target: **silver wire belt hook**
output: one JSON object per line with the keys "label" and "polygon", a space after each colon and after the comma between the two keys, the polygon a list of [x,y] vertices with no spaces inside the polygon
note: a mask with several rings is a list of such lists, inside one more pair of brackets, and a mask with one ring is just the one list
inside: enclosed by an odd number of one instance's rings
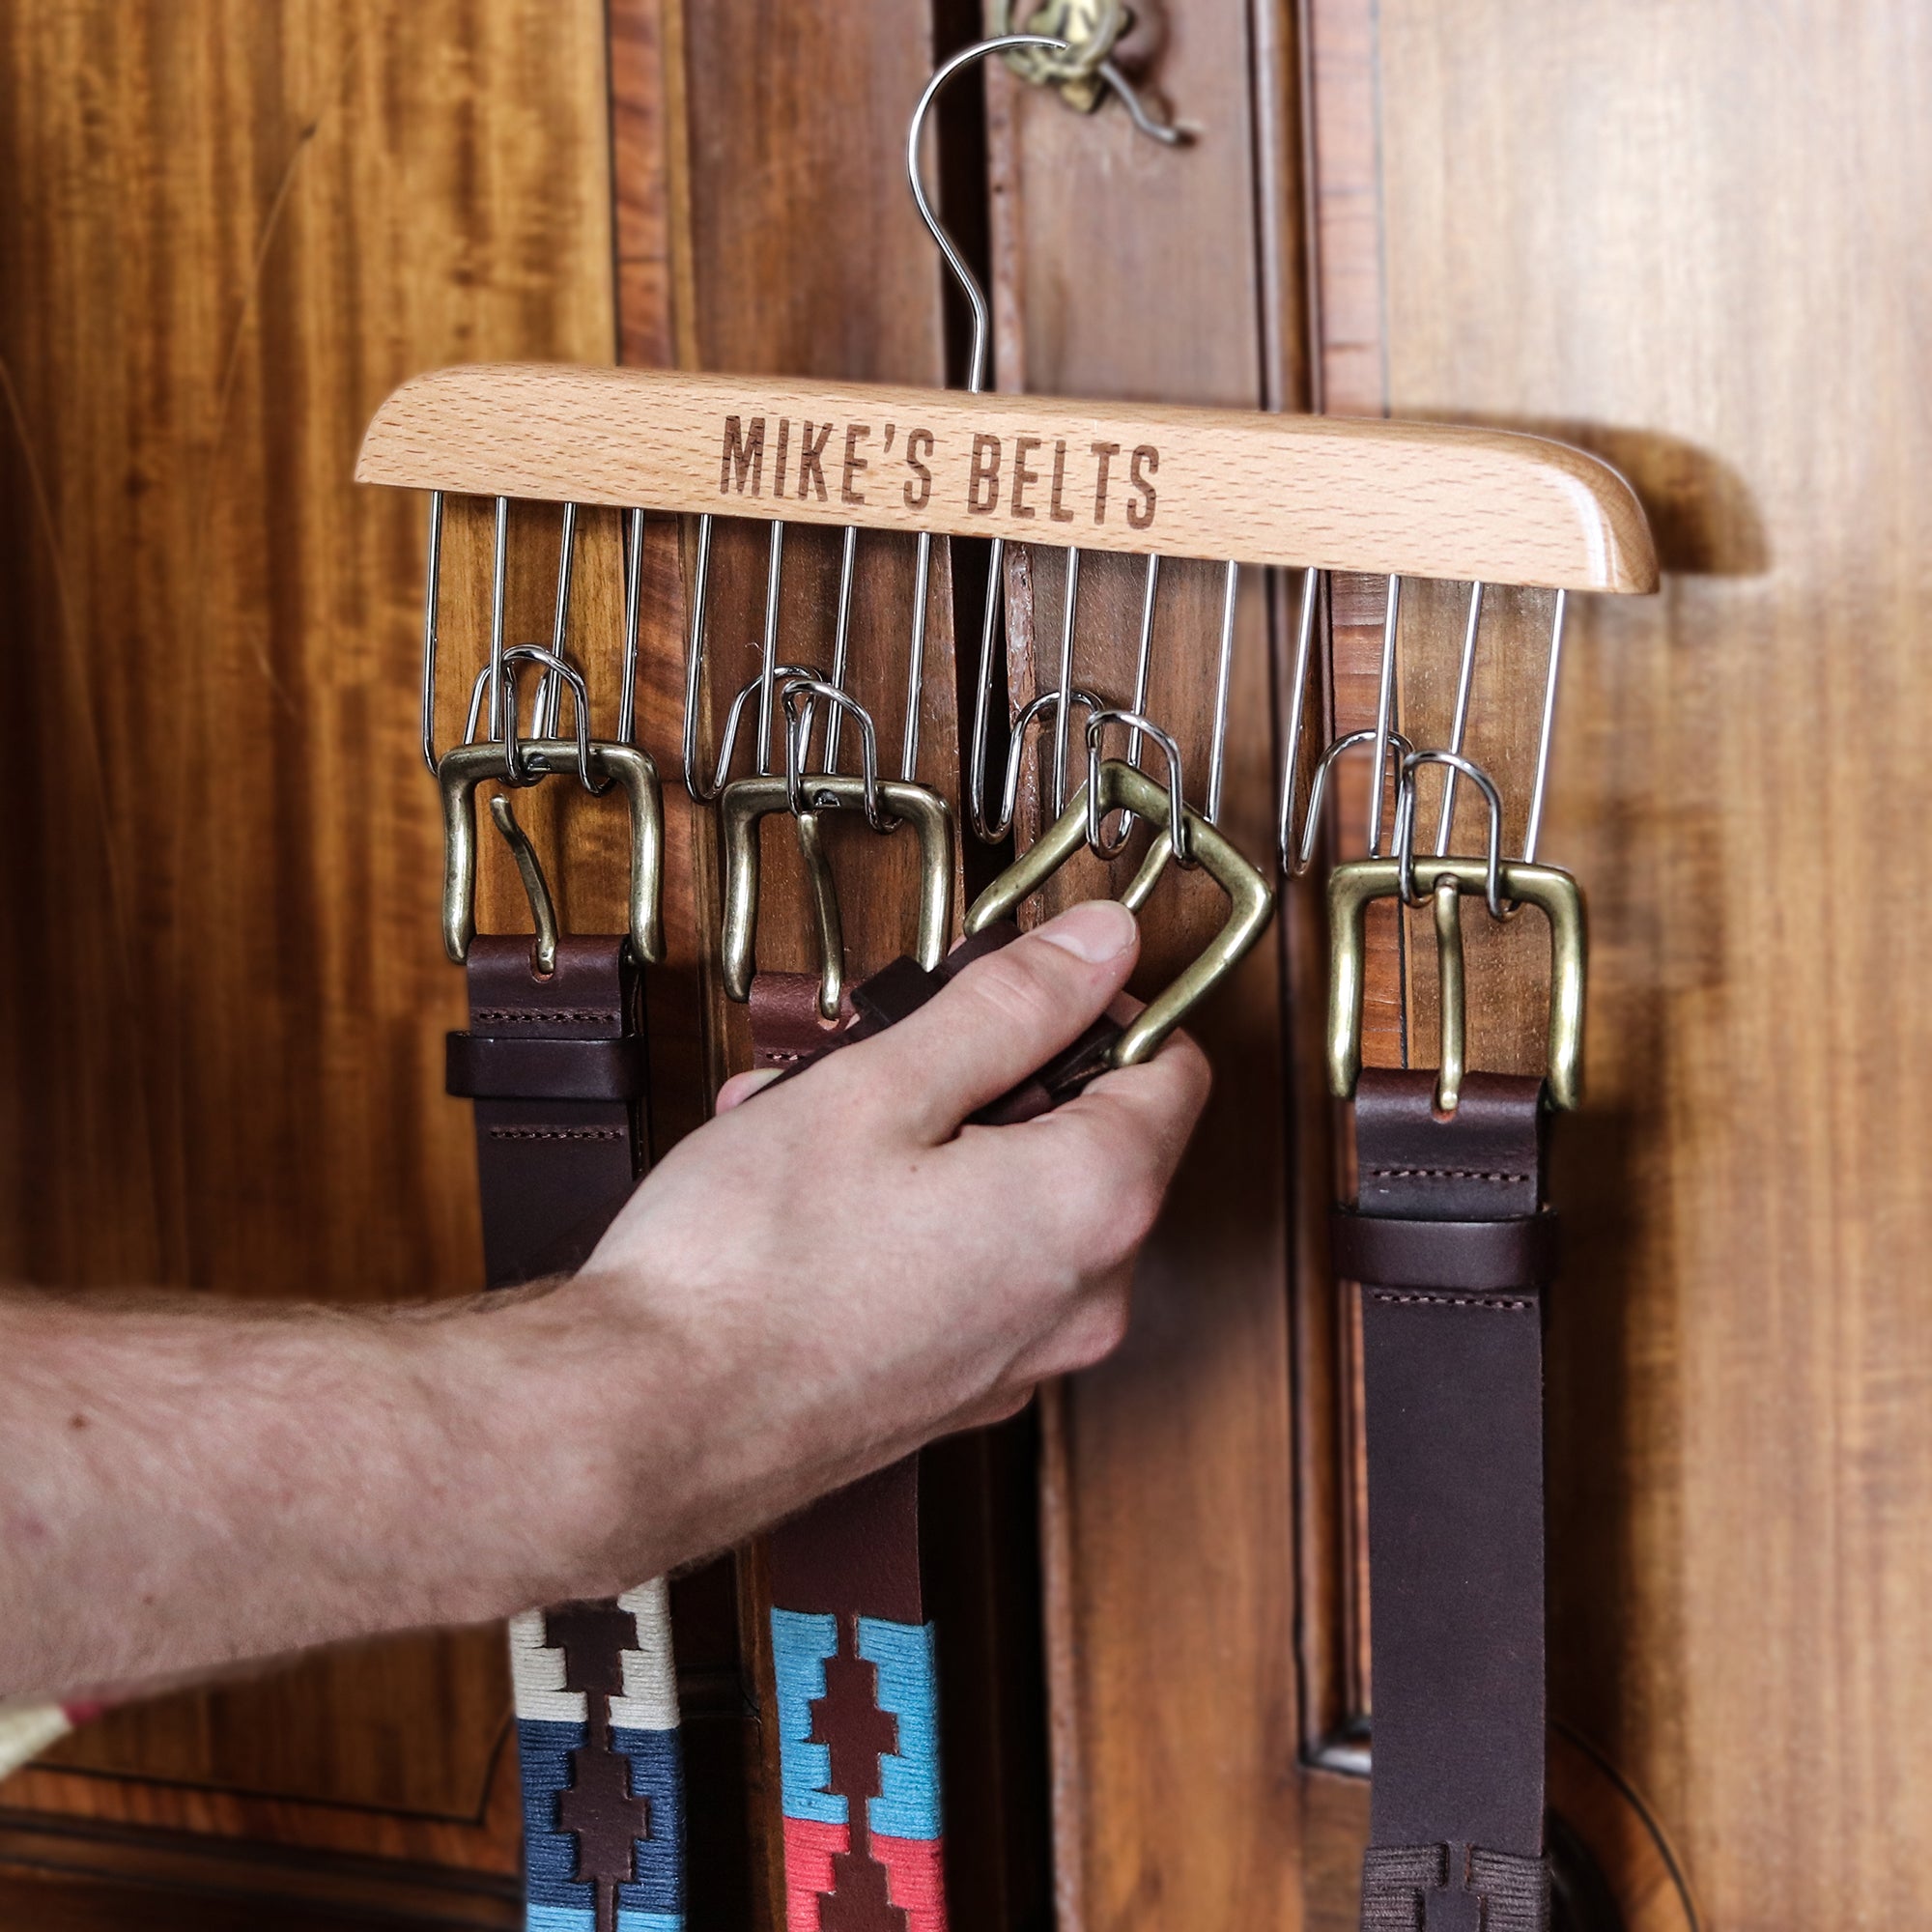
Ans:
{"label": "silver wire belt hook", "polygon": [[[1421,904],[1424,896],[1417,889],[1415,876],[1414,825],[1416,814],[1416,775],[1425,764],[1441,764],[1479,786],[1487,803],[1490,822],[1485,895],[1491,916],[1499,921],[1507,917],[1501,887],[1502,844],[1502,806],[1498,788],[1480,765],[1459,753],[1436,750],[1407,752],[1399,768],[1393,843],[1403,900],[1409,905]],[[1439,848],[1436,857],[1448,856]]]}
{"label": "silver wire belt hook", "polygon": [[1129,725],[1137,737],[1151,738],[1164,754],[1168,773],[1171,856],[1181,867],[1192,869],[1197,863],[1192,854],[1185,804],[1180,753],[1173,737],[1143,714],[1123,709],[1111,708],[1090,712],[1086,729],[1088,759],[1087,807],[1089,846],[1101,856],[1111,856],[1102,838],[1101,737],[1108,724],[1118,723]]}
{"label": "silver wire belt hook", "polygon": [[[431,492],[425,582],[420,714],[422,755],[432,778],[438,775],[440,759],[434,733],[440,619],[440,590],[446,497],[440,490]],[[643,510],[625,511],[623,546],[624,612],[621,685],[616,743],[635,747],[635,692],[640,619]],[[496,532],[491,628],[491,654],[478,685],[491,691],[491,740],[504,736],[496,680],[505,659],[503,641],[509,498],[496,498]],[[574,568],[578,505],[564,504],[551,655],[563,661]],[[554,736],[562,687],[571,674],[546,668],[533,720],[533,737]],[[473,700],[467,742],[474,742],[476,709]],[[582,705],[582,677],[573,692]]]}
{"label": "silver wire belt hook", "polygon": [[[688,791],[696,802],[706,805],[715,801],[726,783],[735,753],[736,743],[745,714],[752,700],[760,695],[766,680],[762,670],[735,694],[721,739],[715,775],[707,783],[696,762],[697,753],[695,742],[688,732],[686,748],[686,779]],[[774,667],[773,675],[776,680],[792,681],[818,677],[813,668],[784,665]]]}
{"label": "silver wire belt hook", "polygon": [[817,702],[821,700],[856,718],[862,740],[863,808],[867,823],[874,832],[894,831],[899,821],[883,810],[879,799],[876,731],[868,711],[861,702],[828,681],[809,674],[789,680],[783,688],[782,701],[788,724],[786,735],[788,802],[793,815],[803,818],[828,803],[837,806],[837,801],[808,795],[811,781],[803,769]]}
{"label": "silver wire belt hook", "polygon": [[[543,667],[547,682],[554,679],[569,686],[573,698],[573,716],[580,780],[591,795],[601,795],[612,781],[608,775],[600,781],[593,777],[587,689],[582,673],[557,654],[541,646],[526,643],[502,651],[495,663],[482,667],[473,685],[466,724],[466,744],[474,744],[486,688],[492,692],[492,710],[498,710],[498,682],[506,688],[510,702],[499,710],[504,722],[504,782],[517,787],[532,781],[522,764],[517,718],[516,666],[526,661]],[[542,710],[542,691],[539,687],[538,712]],[[538,731],[532,735],[540,738],[548,734]]]}
{"label": "silver wire belt hook", "polygon": [[[1057,715],[1062,701],[1061,693],[1051,690],[1037,695],[1024,707],[1013,724],[1002,794],[1001,812],[985,842],[1003,840],[1011,831],[1017,801],[1019,780],[1028,733],[1041,719]],[[1091,716],[1107,708],[1094,694],[1075,688],[1067,694],[1067,704],[1079,706]]]}
{"label": "silver wire belt hook", "polygon": [[[1332,766],[1346,752],[1377,742],[1380,734],[1371,726],[1345,735],[1326,748],[1312,780],[1298,849],[1289,845],[1290,814],[1285,808],[1281,822],[1283,870],[1291,877],[1303,877],[1314,862],[1324,799]],[[1378,787],[1385,781],[1387,752],[1395,749],[1405,759],[1413,752],[1408,740],[1398,730],[1389,729],[1373,781]]]}

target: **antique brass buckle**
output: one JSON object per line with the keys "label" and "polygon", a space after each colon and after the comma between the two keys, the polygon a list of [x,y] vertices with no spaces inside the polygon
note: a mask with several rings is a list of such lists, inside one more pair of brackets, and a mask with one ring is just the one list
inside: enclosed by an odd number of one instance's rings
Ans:
{"label": "antique brass buckle", "polygon": [[[926,969],[936,968],[945,952],[951,919],[953,862],[951,810],[940,796],[919,783],[840,774],[815,774],[803,781],[811,806],[882,810],[916,832],[921,853],[921,888],[916,957]],[[754,969],[760,866],[758,827],[765,816],[793,810],[793,786],[785,775],[740,780],[725,786],[719,799],[724,864],[723,960],[725,992],[736,1003],[749,1000]],[[821,952],[819,1010],[828,1021],[838,1016],[842,981],[842,940],[839,917],[814,810],[801,810],[795,819],[810,880]]]}
{"label": "antique brass buckle", "polygon": [[[621,786],[629,805],[631,833],[629,933],[632,950],[641,963],[657,963],[663,956],[661,914],[662,808],[657,772],[649,755],[632,746],[609,742],[545,738],[520,741],[515,749],[521,772],[534,777],[588,771]],[[465,960],[475,934],[474,910],[477,842],[474,802],[478,784],[504,775],[505,748],[501,743],[484,742],[454,747],[442,753],[436,771],[442,800],[444,830],[443,936],[447,955],[458,964]]]}
{"label": "antique brass buckle", "polygon": [[[1486,896],[1492,887],[1491,858],[1392,857],[1344,863],[1332,871],[1328,891],[1332,946],[1328,1067],[1331,1094],[1344,1100],[1353,1096],[1360,1068],[1367,906],[1376,899],[1404,896],[1406,883],[1433,900],[1438,944],[1438,976],[1444,1050],[1437,1089],[1437,1108],[1453,1112],[1463,1071],[1464,1020],[1463,966],[1459,904],[1463,895]],[[1545,914],[1550,934],[1550,987],[1547,1079],[1550,1102],[1567,1111],[1578,1106],[1586,947],[1581,897],[1574,876],[1554,867],[1506,860],[1499,867],[1500,890],[1505,900],[1535,906]],[[1413,879],[1405,881],[1405,864],[1413,867]]]}
{"label": "antique brass buckle", "polygon": [[[1190,858],[1221,887],[1231,901],[1230,915],[1207,948],[1124,1028],[1106,1060],[1117,1068],[1145,1061],[1251,949],[1271,916],[1274,894],[1265,879],[1210,822],[1183,805],[1183,838]],[[968,937],[1009,916],[1088,842],[1090,785],[1083,785],[1058,821],[979,896],[965,918]],[[1105,759],[1097,763],[1096,819],[1123,809],[1162,828],[1123,900],[1133,909],[1144,903],[1172,852],[1171,805],[1167,789],[1122,760]]]}

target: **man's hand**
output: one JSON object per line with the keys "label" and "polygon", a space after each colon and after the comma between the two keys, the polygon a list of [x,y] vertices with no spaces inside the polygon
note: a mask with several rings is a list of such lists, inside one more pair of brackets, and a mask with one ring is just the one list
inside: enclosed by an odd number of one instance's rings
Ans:
{"label": "man's hand", "polygon": [[[1127,1325],[1130,1265],[1151,1226],[1208,1091],[1208,1064],[1193,1042],[1179,1037],[1148,1065],[1105,1075],[1072,1102],[1024,1125],[986,1127],[960,1123],[1078,1037],[1117,997],[1138,954],[1138,929],[1126,909],[1103,899],[1084,904],[972,966],[911,1017],[745,1105],[766,1075],[739,1076],[720,1095],[721,1118],[676,1150],[641,1187],[554,1311],[589,1309],[612,1337],[638,1325],[679,1364],[681,1451],[672,1469],[637,1467],[631,1520],[676,1511],[678,1556],[714,1547],[945,1432],[1013,1413],[1040,1379],[1091,1364],[1116,1346]],[[643,1553],[611,1556],[613,1582]]]}
{"label": "man's hand", "polygon": [[1106,1075],[1060,1111],[1017,1126],[960,1124],[1074,1038],[1119,995],[1138,952],[1134,922],[1118,904],[1092,902],[974,965],[907,1021],[840,1052],[749,1107],[751,1079],[728,1085],[717,1119],[649,1176],[578,1277],[522,1292],[383,1312],[131,1297],[120,1309],[31,1292],[0,1299],[0,1693],[44,1693],[187,1672],[382,1630],[488,1618],[568,1596],[607,1594],[711,1550],[943,1432],[1012,1412],[1039,1378],[1092,1363],[1119,1341],[1127,1320],[1128,1271],[1206,1096],[1208,1068],[1194,1045],[1177,1037],[1150,1065]]}

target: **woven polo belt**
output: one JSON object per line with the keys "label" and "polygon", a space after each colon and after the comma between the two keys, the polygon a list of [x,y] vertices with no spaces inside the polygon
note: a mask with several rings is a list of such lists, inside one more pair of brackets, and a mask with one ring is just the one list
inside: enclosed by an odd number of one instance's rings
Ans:
{"label": "woven polo belt", "polygon": [[[504,1289],[581,1266],[633,1190],[648,1162],[642,1112],[645,1077],[639,980],[627,937],[559,938],[553,973],[537,976],[528,938],[474,938],[467,961],[470,1030],[448,1037],[447,1090],[473,1100],[488,1285]],[[525,1833],[527,1932],[682,1932],[684,1800],[668,1597],[661,1579],[611,1600],[568,1603],[513,1618],[510,1640]]]}
{"label": "woven polo belt", "polygon": [[[919,1463],[914,1456],[825,1498],[775,1529],[771,1538],[772,1635],[781,1778],[787,1931],[945,1932],[946,1917],[934,1632],[924,1613],[919,1549]],[[853,990],[846,1018],[829,1029],[818,1017],[819,981],[805,976],[761,974],[753,981],[751,1010],[755,1065],[790,1079],[834,1051],[879,1033],[920,1007],[965,965],[1017,937],[1017,926],[1005,921],[960,946],[934,971],[901,957]],[[1103,1068],[1103,1055],[1120,1029],[1104,1021],[1020,1088],[975,1117],[992,1123],[1026,1120],[1071,1096]]]}
{"label": "woven polo belt", "polygon": [[[785,1840],[787,1932],[943,1932],[946,1922],[933,1639],[921,1596],[916,1459],[824,1499],[773,1535],[773,1634]],[[1190,856],[1229,896],[1229,917],[1201,954],[1125,1025],[1103,1017],[1014,1088],[970,1116],[973,1124],[1017,1125],[1071,1099],[1107,1069],[1147,1057],[1256,942],[1273,909],[1269,886],[1213,826],[1123,763],[1093,758],[1089,781],[1059,819],[984,891],[965,916],[966,938],[949,954],[898,959],[858,986],[831,1024],[828,976],[750,975],[749,918],[728,951],[748,985],[756,1065],[781,1070],[766,1092],[818,1061],[908,1017],[970,964],[1019,937],[1012,914],[1088,841],[1094,808],[1129,809],[1154,821],[1171,840],[1179,813]],[[1124,899],[1136,909],[1165,867],[1171,848],[1158,840]],[[923,919],[928,938],[945,923]]]}

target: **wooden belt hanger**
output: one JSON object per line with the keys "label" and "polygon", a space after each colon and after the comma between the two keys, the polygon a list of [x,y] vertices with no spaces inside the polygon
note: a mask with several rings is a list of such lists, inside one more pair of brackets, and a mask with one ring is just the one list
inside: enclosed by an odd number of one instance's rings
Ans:
{"label": "wooden belt hanger", "polygon": [[[1498,1601],[1535,1622],[1535,1680],[1488,1737],[1483,1699],[1459,1701],[1422,1640],[1399,1621],[1407,1557],[1401,1538],[1377,1545],[1376,1591],[1389,1656],[1410,1662],[1379,1682],[1376,1845],[1370,1853],[1364,1924],[1541,1924],[1541,1092],[1463,1071],[1460,933],[1463,895],[1483,895],[1491,917],[1532,903],[1551,918],[1553,1099],[1573,1105],[1581,997],[1580,924],[1566,876],[1534,863],[1564,596],[1649,591],[1657,575],[1643,513],[1608,467],[1573,448],[1513,432],[725,376],[521,365],[445,368],[405,384],[378,411],[360,451],[359,480],[431,492],[423,746],[445,792],[451,954],[471,957],[472,1026],[453,1086],[477,1095],[487,1213],[517,1250],[493,1280],[585,1248],[641,1163],[635,975],[659,949],[657,769],[634,741],[640,557],[646,516],[696,518],[683,731],[686,784],[697,800],[723,799],[731,869],[720,943],[734,995],[750,995],[760,1055],[794,1065],[846,1008],[836,896],[814,843],[817,813],[863,814],[876,830],[911,816],[925,826],[920,966],[931,972],[951,928],[952,812],[918,781],[922,648],[934,537],[983,538],[1067,553],[1068,592],[1053,686],[1009,709],[1014,738],[999,810],[988,808],[992,650],[1005,572],[990,571],[965,814],[977,833],[1009,826],[1028,726],[1040,731],[1056,824],[966,914],[968,931],[991,932],[1064,857],[1125,847],[1135,820],[1148,822],[1143,901],[1170,858],[1229,884],[1236,910],[1219,945],[1111,1056],[1148,1053],[1253,942],[1271,893],[1216,829],[1223,778],[1217,732],[1206,748],[1177,745],[1148,712],[1147,665],[1162,559],[1209,559],[1227,574],[1220,634],[1199,641],[1225,721],[1235,595],[1244,568],[1303,571],[1293,712],[1280,803],[1282,865],[1303,870],[1319,853],[1324,789],[1337,757],[1359,741],[1374,758],[1367,856],[1335,873],[1338,952],[1331,1072],[1339,1094],[1366,1082],[1358,1114],[1364,1185],[1338,1233],[1390,1344],[1371,1345],[1372,1511],[1428,1511],[1446,1475],[1506,1505],[1462,1524],[1493,1538],[1503,1595],[1469,1605],[1448,1679],[1475,1661]],[[794,1927],[817,1925],[818,1901],[849,1888],[929,1932],[944,1922],[929,1632],[924,1628],[906,1471],[876,1478],[827,1520],[800,1520],[778,1553],[775,1623],[789,1893]],[[677,1781],[668,1634],[661,1589],[519,1621],[519,1723],[531,1729],[525,1772],[532,1899],[570,1928],[675,1923]],[[1516,859],[1503,846],[1490,775],[1466,755],[1479,588],[1451,743],[1416,750],[1400,730],[1397,658],[1404,578],[1542,586],[1558,591],[1530,838]],[[609,941],[551,938],[552,979],[520,942],[472,942],[473,796],[486,778],[619,783],[632,822],[632,930]],[[1360,913],[1374,897],[1433,904],[1441,942],[1445,1048],[1440,1077],[1359,1072]],[[1378,726],[1327,747],[1296,818],[1306,704],[1324,575],[1361,573],[1391,583]],[[440,531],[451,495],[495,499],[489,657],[477,672],[469,729],[482,743],[438,752],[434,719]],[[866,532],[912,534],[908,703],[897,779],[880,779],[875,722],[849,696],[846,639]],[[714,518],[767,527],[767,593],[758,674],[737,694],[716,763],[707,771],[698,716]],[[1391,1378],[1422,1376],[1441,1329],[1479,1406],[1498,1335],[1509,1337],[1514,1463],[1461,1468],[1441,1444],[1380,1421]],[[821,969],[801,999],[761,1001],[754,972],[757,822],[792,815],[814,875]],[[565,649],[578,505],[626,513],[616,735],[592,732],[589,683]],[[1148,559],[1139,668],[1133,692],[1111,703],[1075,680],[1078,555],[1082,549]],[[505,530],[512,498],[565,505],[555,620],[550,647],[510,645],[504,634]],[[784,640],[779,605],[786,524],[844,530],[839,593],[810,641]],[[1456,779],[1492,806],[1488,849],[1451,851]],[[1418,782],[1446,764],[1435,854],[1418,852]],[[531,739],[520,739],[516,673],[540,669]],[[1086,710],[1087,783],[1070,792],[1072,711]],[[854,722],[864,753],[859,774],[840,770],[840,723]],[[526,844],[518,848],[541,933],[546,891]],[[753,776],[730,776],[755,705]],[[986,312],[977,301],[974,381],[984,378]],[[554,988],[566,968],[591,989],[561,1006]],[[953,270],[978,287],[914,186]],[[577,702],[574,736],[556,735],[563,688]],[[1151,744],[1167,762],[1165,785],[1139,770]],[[1101,755],[1107,730],[1128,734],[1124,761]],[[781,719],[786,770],[776,771],[771,730]]]}

